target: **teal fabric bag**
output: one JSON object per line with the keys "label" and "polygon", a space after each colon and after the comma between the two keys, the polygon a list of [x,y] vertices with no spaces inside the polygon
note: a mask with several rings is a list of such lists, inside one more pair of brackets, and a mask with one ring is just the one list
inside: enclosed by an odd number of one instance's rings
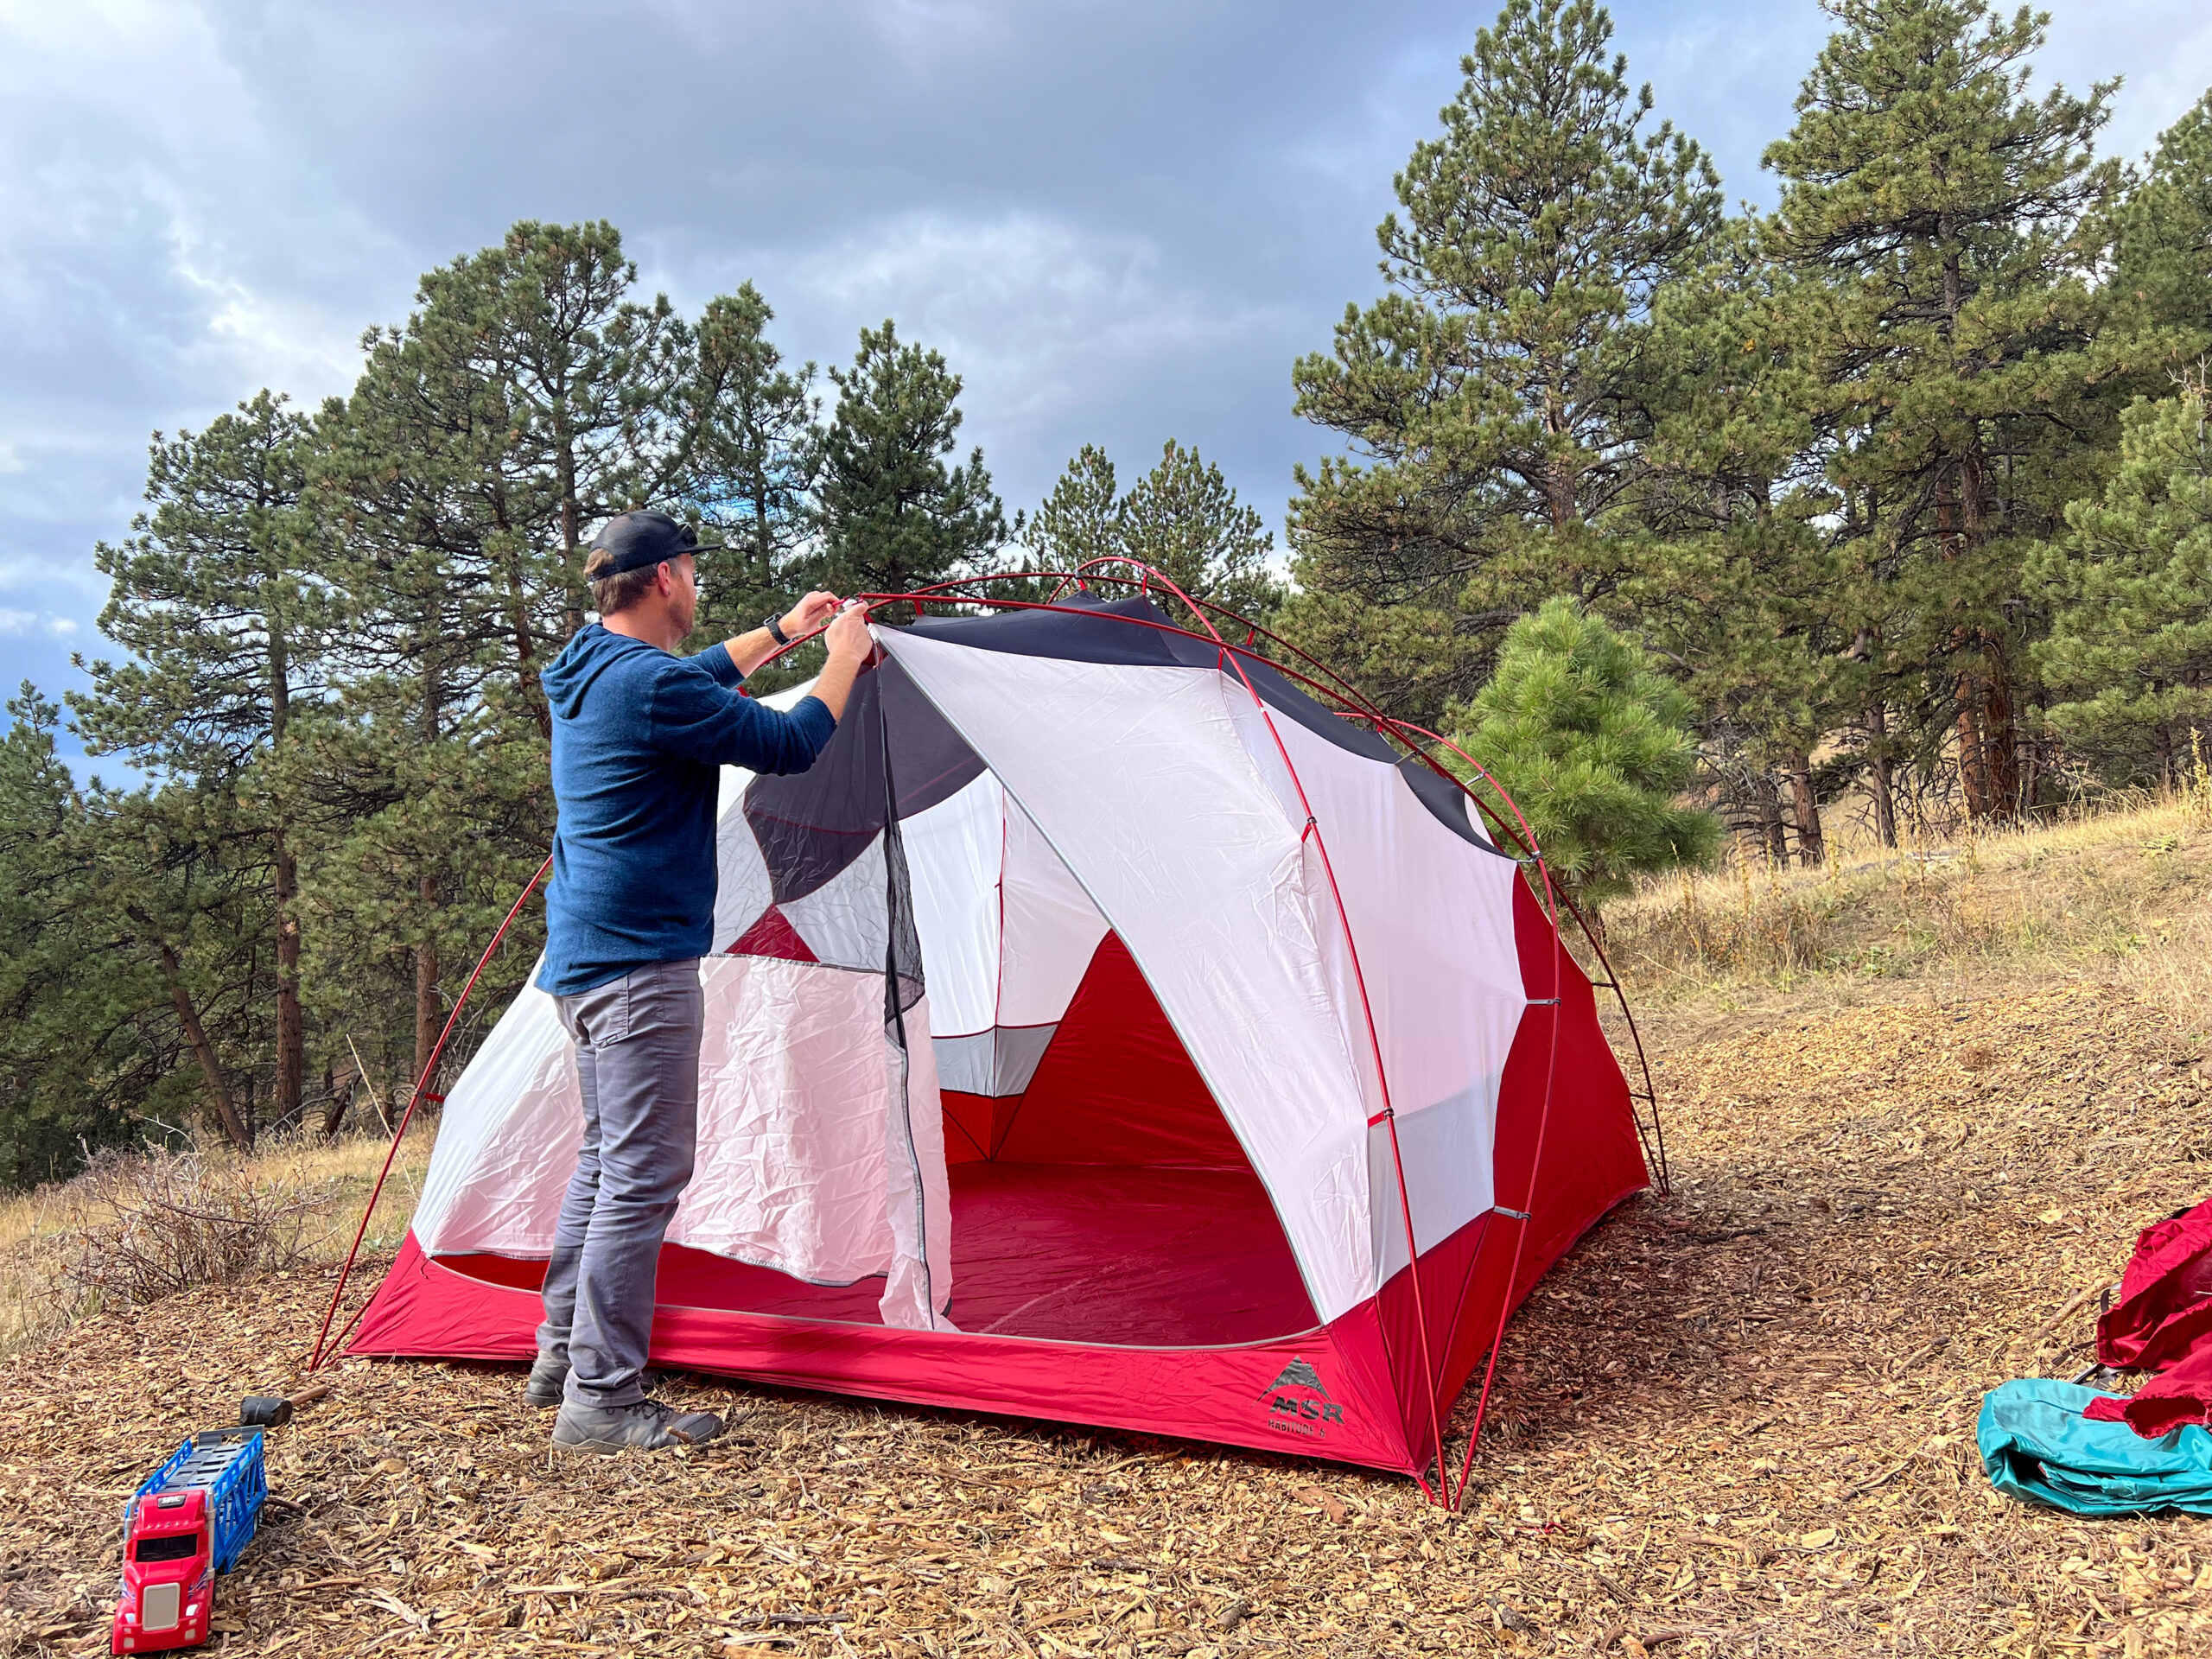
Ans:
{"label": "teal fabric bag", "polygon": [[2088,1421],[2082,1412],[2100,1394],[2088,1388],[2053,1379],[2025,1379],[2006,1382],[1985,1396],[1977,1427],[1977,1441],[1986,1471],[1999,1491],[2090,1516],[2171,1509],[2212,1515],[2212,1433],[2190,1424],[2154,1440],[2140,1437],[2126,1422]]}

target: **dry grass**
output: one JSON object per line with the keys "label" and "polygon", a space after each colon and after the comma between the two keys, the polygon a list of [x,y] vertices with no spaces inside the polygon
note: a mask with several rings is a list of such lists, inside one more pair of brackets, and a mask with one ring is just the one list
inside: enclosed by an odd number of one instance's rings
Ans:
{"label": "dry grass", "polygon": [[2212,792],[2192,791],[2131,808],[2024,830],[1988,832],[1944,844],[1847,849],[1820,870],[1764,868],[1745,861],[1718,874],[1658,880],[1607,911],[1608,947],[1643,1012],[1710,1030],[1747,1015],[1762,1018],[1924,995],[1931,986],[1951,996],[1984,995],[2067,975],[2130,990],[2199,1035],[2212,1032]]}
{"label": "dry grass", "polygon": [[[75,1320],[99,1311],[111,1298],[97,1281],[99,1263],[86,1258],[85,1245],[97,1236],[121,1231],[146,1205],[116,1185],[118,1166],[111,1162],[73,1178],[0,1199],[0,1354],[37,1344]],[[201,1184],[226,1203],[275,1211],[312,1199],[315,1217],[296,1234],[297,1259],[316,1264],[342,1257],[389,1142],[348,1135],[331,1143],[299,1135],[270,1142],[246,1158],[210,1147],[192,1152]],[[433,1131],[410,1130],[365,1247],[389,1254],[403,1236],[427,1166]],[[163,1168],[162,1154],[150,1153],[141,1172],[150,1177]],[[257,1251],[250,1267],[279,1265]]]}

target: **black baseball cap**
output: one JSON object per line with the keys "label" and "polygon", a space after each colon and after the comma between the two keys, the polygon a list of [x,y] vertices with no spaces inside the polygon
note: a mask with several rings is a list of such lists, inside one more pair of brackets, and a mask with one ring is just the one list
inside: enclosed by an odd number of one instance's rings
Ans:
{"label": "black baseball cap", "polygon": [[699,543],[691,527],[663,512],[640,510],[626,512],[609,519],[589,544],[592,550],[606,550],[613,555],[613,564],[601,575],[613,575],[721,547],[720,543]]}

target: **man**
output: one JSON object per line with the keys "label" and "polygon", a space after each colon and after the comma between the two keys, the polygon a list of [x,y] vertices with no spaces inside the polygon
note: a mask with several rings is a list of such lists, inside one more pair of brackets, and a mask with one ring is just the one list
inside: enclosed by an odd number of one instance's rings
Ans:
{"label": "man", "polygon": [[[784,617],[690,658],[673,655],[695,626],[698,544],[689,528],[658,512],[632,512],[611,519],[591,546],[584,569],[601,620],[578,633],[543,677],[552,714],[551,773],[558,814],[541,987],[553,995],[575,1050],[585,1116],[584,1143],[562,1208],[543,1287],[544,1318],[525,1399],[560,1408],[551,1436],[556,1447],[605,1452],[698,1443],[721,1432],[721,1420],[706,1413],[680,1414],[643,1392],[662,1237],[694,1166],[702,1006],[698,961],[709,950],[716,880],[715,813],[721,766],[779,773],[806,770],[830,739],[871,645],[862,609],[812,592]],[[737,687],[779,645],[823,628],[829,656],[811,695],[784,714],[741,695]]]}

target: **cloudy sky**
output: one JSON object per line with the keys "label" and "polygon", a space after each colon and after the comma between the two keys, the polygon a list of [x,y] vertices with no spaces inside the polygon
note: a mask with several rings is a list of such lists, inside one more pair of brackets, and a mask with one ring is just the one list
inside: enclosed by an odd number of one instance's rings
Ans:
{"label": "cloudy sky", "polygon": [[[1325,344],[1344,303],[1375,293],[1373,226],[1389,205],[1390,176],[1459,85],[1458,60],[1493,7],[1408,0],[384,0],[375,7],[281,0],[0,0],[0,683],[68,690],[72,651],[97,652],[94,543],[123,533],[137,501],[149,433],[197,425],[265,384],[308,403],[350,385],[364,327],[403,317],[419,271],[495,239],[517,218],[614,220],[650,284],[689,309],[750,277],[778,308],[777,338],[793,358],[842,360],[861,326],[891,315],[965,376],[966,436],[982,444],[1009,507],[1033,505],[1079,443],[1099,441],[1133,478],[1171,435],[1201,449],[1278,525],[1295,462],[1325,442],[1288,415],[1290,361]],[[1713,150],[1732,196],[1770,199],[1758,153],[1788,125],[1796,84],[1827,30],[1813,0],[1615,0],[1619,44],[1669,118]],[[2059,0],[2040,81],[2126,77],[2107,148],[2134,156],[2212,82],[2212,10],[2198,0]]]}

